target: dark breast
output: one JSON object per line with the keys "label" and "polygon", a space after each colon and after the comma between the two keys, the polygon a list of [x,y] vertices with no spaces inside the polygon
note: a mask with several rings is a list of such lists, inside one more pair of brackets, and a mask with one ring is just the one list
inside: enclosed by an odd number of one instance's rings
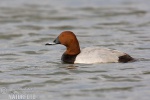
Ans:
{"label": "dark breast", "polygon": [[63,54],[61,58],[62,62],[65,63],[74,64],[74,62],[76,58],[77,55],[73,55]]}

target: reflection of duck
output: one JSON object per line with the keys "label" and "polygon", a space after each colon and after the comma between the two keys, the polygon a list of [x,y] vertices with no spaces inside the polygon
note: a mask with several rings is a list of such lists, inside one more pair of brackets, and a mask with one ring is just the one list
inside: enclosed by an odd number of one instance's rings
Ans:
{"label": "reflection of duck", "polygon": [[[93,63],[105,63],[118,62],[122,62],[124,63],[134,60],[131,56],[125,53],[115,50],[108,49],[106,48],[94,47],[90,47],[84,48],[84,49],[80,51],[80,48],[79,43],[74,33],[70,31],[65,31],[61,33],[54,41],[55,44],[61,44],[65,46],[66,46],[66,50],[62,56],[61,59],[64,63],[84,63],[88,64]],[[46,45],[52,45],[48,43],[47,43]]]}

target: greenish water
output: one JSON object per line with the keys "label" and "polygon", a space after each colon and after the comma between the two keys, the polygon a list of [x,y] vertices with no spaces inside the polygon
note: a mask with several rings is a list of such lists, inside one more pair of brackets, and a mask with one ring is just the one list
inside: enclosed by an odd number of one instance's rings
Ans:
{"label": "greenish water", "polygon": [[[150,27],[150,1],[146,0],[73,0],[60,0],[62,1],[54,0],[1,0],[0,3],[0,100],[10,100],[14,99],[21,100],[149,100],[150,96],[150,67]],[[131,63],[124,63],[126,64],[118,63],[96,64],[76,64],[72,65],[66,64],[61,64],[60,58],[65,49],[66,48],[60,45],[54,46],[45,46],[44,43],[51,42],[64,30],[69,30],[74,32],[77,36],[82,48],[90,46],[98,46],[116,49],[123,51],[138,59],[138,61]],[[24,98],[19,98],[19,96],[23,96]]]}

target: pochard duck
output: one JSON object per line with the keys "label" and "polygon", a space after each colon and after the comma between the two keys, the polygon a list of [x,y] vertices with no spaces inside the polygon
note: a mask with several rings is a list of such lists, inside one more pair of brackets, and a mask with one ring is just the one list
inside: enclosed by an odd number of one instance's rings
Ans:
{"label": "pochard duck", "polygon": [[[123,52],[115,50],[105,48],[95,47],[88,47],[81,50],[80,51],[80,46],[76,36],[73,32],[69,31],[65,31],[61,33],[53,42],[56,44],[61,44],[65,46],[66,46],[66,50],[63,54],[61,58],[62,62],[65,63],[71,63],[69,64],[80,63],[90,64],[97,63],[107,63],[120,62],[125,63],[131,61],[135,60],[129,55]],[[54,44],[46,43],[46,45],[52,45]]]}

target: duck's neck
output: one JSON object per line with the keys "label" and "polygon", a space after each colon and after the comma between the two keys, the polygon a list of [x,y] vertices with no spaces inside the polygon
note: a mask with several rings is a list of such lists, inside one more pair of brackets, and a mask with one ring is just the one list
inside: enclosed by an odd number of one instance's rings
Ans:
{"label": "duck's neck", "polygon": [[67,51],[66,49],[65,54],[72,55],[78,55],[80,52],[80,47],[78,42],[77,44],[73,45],[67,46]]}
{"label": "duck's neck", "polygon": [[62,56],[61,59],[63,62],[64,63],[68,63],[73,64],[75,60],[77,55],[80,53],[80,49],[79,45],[74,45],[72,46],[68,46],[67,49]]}

